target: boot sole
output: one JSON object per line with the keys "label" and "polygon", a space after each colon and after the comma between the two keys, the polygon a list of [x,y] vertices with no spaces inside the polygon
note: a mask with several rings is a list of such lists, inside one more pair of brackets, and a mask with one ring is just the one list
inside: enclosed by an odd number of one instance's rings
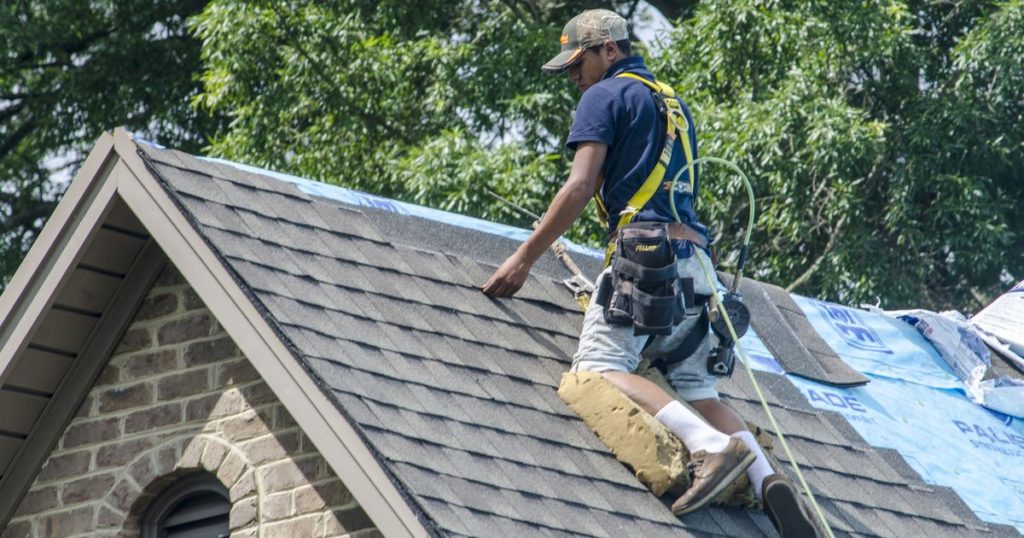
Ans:
{"label": "boot sole", "polygon": [[715,488],[698,503],[679,509],[672,509],[673,514],[679,516],[687,514],[702,508],[712,501],[755,461],[756,457],[755,453],[751,452],[738,464],[717,484]]}
{"label": "boot sole", "polygon": [[778,531],[781,538],[812,538],[818,536],[814,523],[809,519],[810,515],[803,510],[799,495],[791,485],[784,482],[778,481],[771,484],[764,490],[763,503],[767,513]]}

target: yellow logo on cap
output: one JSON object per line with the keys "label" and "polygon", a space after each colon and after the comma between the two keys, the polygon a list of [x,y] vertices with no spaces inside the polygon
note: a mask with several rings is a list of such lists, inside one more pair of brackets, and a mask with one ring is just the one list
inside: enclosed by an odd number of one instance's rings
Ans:
{"label": "yellow logo on cap", "polygon": [[560,44],[563,45],[567,44],[569,40],[569,36],[564,34],[560,36]]}

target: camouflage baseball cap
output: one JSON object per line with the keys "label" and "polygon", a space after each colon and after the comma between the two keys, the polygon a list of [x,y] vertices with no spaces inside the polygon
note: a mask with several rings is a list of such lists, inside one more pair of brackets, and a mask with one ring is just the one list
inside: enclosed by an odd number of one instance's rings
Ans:
{"label": "camouflage baseball cap", "polygon": [[585,50],[591,47],[603,44],[605,40],[618,41],[628,39],[628,30],[626,21],[619,15],[609,10],[602,9],[586,10],[570,20],[565,26],[560,37],[561,52],[541,67],[543,71],[552,74],[563,72],[576,61]]}

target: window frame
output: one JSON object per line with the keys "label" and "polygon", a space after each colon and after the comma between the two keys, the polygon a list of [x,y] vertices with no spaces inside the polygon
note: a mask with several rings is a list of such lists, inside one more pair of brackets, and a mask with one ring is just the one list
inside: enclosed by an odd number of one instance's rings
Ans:
{"label": "window frame", "polygon": [[144,511],[140,523],[141,538],[166,538],[167,534],[165,523],[168,517],[174,513],[181,503],[192,497],[209,494],[215,494],[224,499],[229,508],[224,516],[227,523],[232,505],[228,488],[221,483],[217,477],[207,471],[201,471],[183,476],[175,480],[154,497]]}

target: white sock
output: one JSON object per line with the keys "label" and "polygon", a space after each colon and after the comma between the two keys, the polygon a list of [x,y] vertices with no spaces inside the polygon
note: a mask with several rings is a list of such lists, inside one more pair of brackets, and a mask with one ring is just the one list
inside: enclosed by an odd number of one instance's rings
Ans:
{"label": "white sock", "polygon": [[700,450],[704,450],[710,453],[723,451],[730,440],[729,436],[715,429],[706,422],[697,414],[678,401],[674,400],[657,412],[655,418],[681,439],[688,449],[692,452]]}
{"label": "white sock", "polygon": [[748,447],[756,454],[756,459],[747,470],[748,477],[754,489],[755,495],[759,501],[762,497],[762,487],[764,479],[775,472],[771,466],[767,458],[751,432],[744,430],[732,435],[743,440]]}

